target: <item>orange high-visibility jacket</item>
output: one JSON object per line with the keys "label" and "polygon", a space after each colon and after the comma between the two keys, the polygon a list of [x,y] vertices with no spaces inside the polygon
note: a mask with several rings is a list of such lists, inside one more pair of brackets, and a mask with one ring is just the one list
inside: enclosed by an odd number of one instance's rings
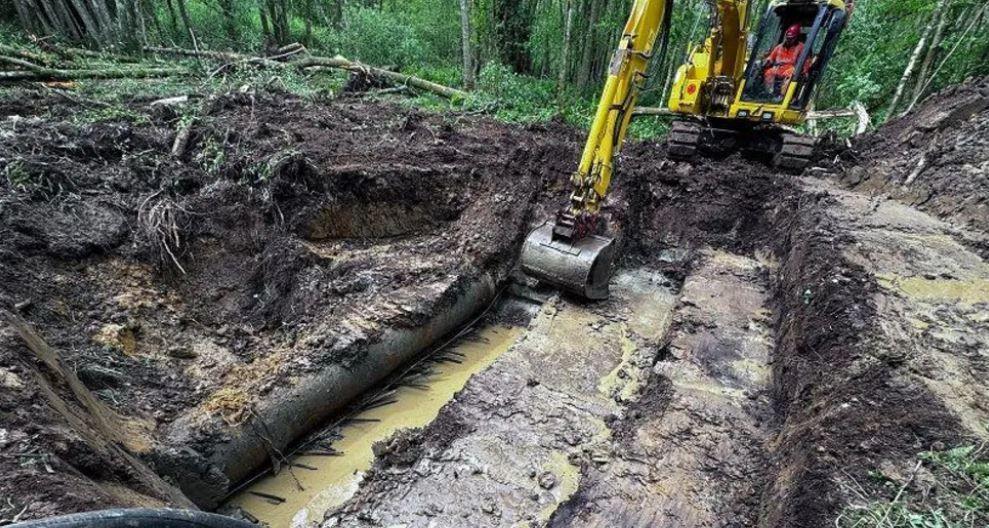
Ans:
{"label": "orange high-visibility jacket", "polygon": [[793,46],[788,48],[782,44],[777,45],[771,52],[767,58],[767,61],[775,63],[776,65],[766,70],[765,77],[767,84],[777,79],[783,79],[788,80],[793,76],[796,64],[804,48],[804,43],[797,43]]}

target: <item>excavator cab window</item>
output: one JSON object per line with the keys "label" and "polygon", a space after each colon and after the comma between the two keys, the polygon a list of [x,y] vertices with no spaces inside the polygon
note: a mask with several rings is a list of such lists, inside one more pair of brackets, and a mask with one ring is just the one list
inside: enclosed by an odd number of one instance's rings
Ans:
{"label": "excavator cab window", "polygon": [[[763,18],[750,57],[746,73],[746,86],[741,98],[747,102],[770,103],[782,102],[789,82],[813,79],[808,85],[801,84],[799,94],[790,105],[802,107],[808,103],[814,85],[836,44],[839,28],[835,32],[830,31],[836,13],[845,13],[826,5],[810,3],[771,6]],[[800,31],[797,44],[789,47],[784,45],[786,29],[798,24]],[[843,17],[840,26],[844,24]]]}
{"label": "excavator cab window", "polygon": [[841,31],[844,29],[847,19],[846,11],[832,7],[826,7],[823,11],[819,21],[812,29],[809,39],[810,45],[806,52],[806,56],[801,60],[802,66],[797,71],[796,81],[798,82],[797,92],[791,102],[791,108],[798,109],[804,109],[809,104],[816,86],[823,75],[828,63],[835,51]]}

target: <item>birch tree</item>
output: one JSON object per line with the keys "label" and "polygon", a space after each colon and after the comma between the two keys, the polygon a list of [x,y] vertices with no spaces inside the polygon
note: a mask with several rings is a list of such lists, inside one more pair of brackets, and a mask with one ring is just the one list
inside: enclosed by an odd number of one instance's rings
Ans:
{"label": "birch tree", "polygon": [[474,53],[472,43],[472,33],[471,22],[472,4],[471,0],[459,0],[460,8],[461,35],[462,45],[463,81],[465,89],[472,90],[476,84],[474,62]]}
{"label": "birch tree", "polygon": [[565,87],[568,76],[570,61],[570,57],[572,42],[572,36],[574,12],[573,0],[567,0],[565,3],[565,14],[564,31],[560,63],[557,82],[558,84],[558,93],[562,95]]}
{"label": "birch tree", "polygon": [[942,12],[948,0],[939,0],[929,20],[926,25],[921,37],[914,49],[910,57],[906,67],[897,86],[889,106],[888,115],[890,116],[894,115],[908,83],[913,74],[927,43],[931,36],[938,22],[940,13]]}
{"label": "birch tree", "polygon": [[911,102],[907,110],[910,111],[919,101],[923,95],[926,87],[929,84],[927,80],[930,74],[933,64],[941,50],[945,30],[949,21],[950,2],[946,2],[944,6],[934,14],[939,20],[931,42],[926,53],[919,73],[917,77]]}

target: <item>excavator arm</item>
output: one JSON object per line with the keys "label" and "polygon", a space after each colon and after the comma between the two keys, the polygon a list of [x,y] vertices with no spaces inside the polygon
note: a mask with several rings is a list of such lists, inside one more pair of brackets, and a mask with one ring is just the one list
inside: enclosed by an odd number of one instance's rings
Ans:
{"label": "excavator arm", "polygon": [[607,195],[614,168],[613,159],[619,152],[630,122],[637,95],[646,79],[646,70],[658,35],[663,27],[663,21],[672,5],[672,0],[636,0],[609,69],[609,73],[578,168],[572,177],[573,189],[570,214],[576,216],[597,214],[603,200]]}
{"label": "excavator arm", "polygon": [[614,255],[614,240],[597,234],[600,222],[598,215],[608,193],[614,169],[614,158],[619,152],[630,122],[637,95],[646,80],[646,70],[658,37],[666,25],[673,0],[635,0],[617,50],[610,64],[608,75],[579,165],[571,179],[573,186],[570,203],[558,213],[555,223],[548,223],[531,233],[523,247],[521,263],[524,272],[541,280],[577,293],[589,299],[607,299],[611,266]]}

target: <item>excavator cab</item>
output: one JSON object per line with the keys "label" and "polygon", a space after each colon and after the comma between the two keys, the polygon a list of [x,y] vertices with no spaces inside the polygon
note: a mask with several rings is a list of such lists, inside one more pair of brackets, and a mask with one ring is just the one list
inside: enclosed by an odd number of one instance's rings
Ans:
{"label": "excavator cab", "polygon": [[[771,5],[763,18],[750,53],[744,76],[744,81],[731,114],[739,118],[790,124],[798,124],[803,121],[814,90],[836,49],[840,33],[844,29],[847,17],[845,6],[838,2],[796,2],[792,1]],[[801,27],[798,42],[799,54],[791,76],[773,81],[772,76],[767,74],[770,65],[768,61],[773,49],[783,44],[785,30],[795,25]]]}
{"label": "excavator cab", "polygon": [[[712,3],[717,12],[712,17],[712,28],[707,38],[693,48],[688,61],[677,71],[668,106],[679,118],[673,122],[668,142],[668,156],[690,161],[702,147],[724,145],[772,157],[772,166],[791,171],[800,171],[811,161],[817,141],[790,128],[805,123],[815,89],[834,53],[854,2],[842,0],[772,0],[751,42],[748,27],[750,1],[742,0],[724,0]],[[795,32],[796,43],[784,45],[786,34]]]}

